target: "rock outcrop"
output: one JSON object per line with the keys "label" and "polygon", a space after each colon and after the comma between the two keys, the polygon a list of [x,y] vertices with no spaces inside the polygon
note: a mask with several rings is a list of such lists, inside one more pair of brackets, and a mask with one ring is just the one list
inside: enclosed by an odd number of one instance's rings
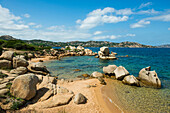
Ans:
{"label": "rock outcrop", "polygon": [[83,49],[84,51],[84,47],[80,46],[78,46],[77,49],[78,50],[82,51]]}
{"label": "rock outcrop", "polygon": [[118,66],[120,67],[117,67],[114,71],[116,78],[116,79],[121,80],[123,80],[124,77],[130,74],[129,73],[123,66],[122,66]]}
{"label": "rock outcrop", "polygon": [[17,57],[13,57],[13,68],[16,68],[22,66],[23,67],[27,67],[29,64],[26,59],[25,60],[23,56],[15,56]]}
{"label": "rock outcrop", "polygon": [[110,54],[109,49],[108,47],[102,47],[101,47],[99,52],[98,50],[98,56],[100,59],[107,60],[112,60],[117,59],[115,56],[115,54]]}
{"label": "rock outcrop", "polygon": [[0,59],[4,59],[12,61],[13,55],[14,57],[14,52],[12,51],[6,51],[3,53],[2,54],[0,57]]}
{"label": "rock outcrop", "polygon": [[0,60],[0,69],[8,69],[12,68],[11,61],[7,60]]}
{"label": "rock outcrop", "polygon": [[47,75],[49,72],[46,67],[46,66],[43,65],[42,62],[38,62],[34,63],[29,64],[29,66],[27,67],[29,71],[33,72],[34,73],[40,74]]}
{"label": "rock outcrop", "polygon": [[139,81],[132,75],[127,75],[129,76],[125,76],[122,82],[125,84],[129,85],[140,86],[139,83]]}
{"label": "rock outcrop", "polygon": [[10,71],[11,74],[16,74],[21,75],[26,73],[27,72],[27,68],[25,67],[19,67]]}
{"label": "rock outcrop", "polygon": [[67,93],[69,94],[66,94],[62,95],[64,94],[55,95],[47,100],[43,101],[44,102],[39,102],[32,105],[29,106],[34,109],[35,108],[37,108],[42,109],[55,107],[67,104],[70,102],[73,96],[73,94],[71,94]]}
{"label": "rock outcrop", "polygon": [[39,80],[38,81],[38,77],[33,74],[24,74],[26,75],[21,75],[15,78],[13,82],[11,87],[10,92],[13,96],[28,100],[29,100],[35,96],[36,94],[36,84],[37,84]]}
{"label": "rock outcrop", "polygon": [[150,66],[145,68],[144,68],[140,70],[139,74],[139,78],[141,82],[148,86],[152,86],[157,88],[161,88],[161,82],[157,75],[157,74],[154,69],[154,71],[151,71],[151,67]]}

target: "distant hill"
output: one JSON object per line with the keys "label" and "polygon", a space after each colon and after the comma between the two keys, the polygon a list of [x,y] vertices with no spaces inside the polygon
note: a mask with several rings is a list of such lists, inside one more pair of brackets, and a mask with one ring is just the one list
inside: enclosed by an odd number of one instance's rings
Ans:
{"label": "distant hill", "polygon": [[170,44],[167,44],[158,46],[156,47],[160,48],[170,48]]}
{"label": "distant hill", "polygon": [[3,40],[16,40],[16,38],[11,37],[13,36],[7,35],[2,35],[4,36],[0,36],[0,39]]}
{"label": "distant hill", "polygon": [[[69,45],[74,46],[80,46],[78,45],[85,47],[100,47],[104,46],[113,47],[121,47],[136,48],[156,48],[156,46],[155,46],[140,44],[136,42],[127,42],[129,41],[118,43],[106,41],[85,41],[87,42],[83,41],[78,41],[62,42],[54,42],[50,41],[36,40],[22,40],[29,44],[32,44],[33,45],[45,47],[45,46],[58,47],[64,47]],[[6,35],[2,35],[4,36],[0,36],[0,39],[5,40],[16,40],[16,38],[11,37],[13,36]]]}

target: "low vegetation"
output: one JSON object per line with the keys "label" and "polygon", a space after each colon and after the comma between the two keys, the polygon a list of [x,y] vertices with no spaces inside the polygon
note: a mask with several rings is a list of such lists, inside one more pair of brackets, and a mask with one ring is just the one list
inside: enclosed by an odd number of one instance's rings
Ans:
{"label": "low vegetation", "polygon": [[52,48],[48,46],[44,47],[45,46],[41,47],[35,45],[29,44],[28,44],[25,42],[21,40],[0,40],[0,45],[3,46],[1,47],[0,48],[0,55],[2,53],[2,47],[4,48],[13,48],[17,50],[26,50],[33,51],[37,51],[45,49],[49,49]]}

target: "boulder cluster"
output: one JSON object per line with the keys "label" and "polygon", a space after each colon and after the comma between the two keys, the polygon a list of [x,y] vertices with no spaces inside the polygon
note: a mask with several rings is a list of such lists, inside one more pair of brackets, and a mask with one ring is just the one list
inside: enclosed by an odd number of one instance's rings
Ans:
{"label": "boulder cluster", "polygon": [[130,75],[130,73],[122,66],[117,67],[116,65],[109,65],[105,67],[103,67],[103,71],[105,75],[112,76],[116,76],[114,77],[118,80],[121,80],[124,84],[138,86],[152,87],[157,88],[161,88],[161,82],[157,75],[158,74],[154,71],[151,71],[151,67],[150,66],[142,69],[140,71],[138,77],[136,77],[132,75]]}
{"label": "boulder cluster", "polygon": [[118,53],[111,52],[111,54],[108,47],[102,47],[101,47],[99,52],[98,50],[98,56],[95,57],[98,58],[105,60],[112,60],[117,59],[115,55]]}
{"label": "boulder cluster", "polygon": [[[23,55],[15,55],[17,54],[11,51],[5,51],[0,57],[0,104],[1,108],[5,110],[13,109],[17,109],[19,108],[15,108],[17,102],[17,105],[28,105],[32,107],[30,108],[49,108],[67,104],[74,98],[74,103],[77,104],[81,104],[86,103],[86,98],[83,94],[79,93],[75,95],[72,91],[68,90],[68,89],[58,85],[56,77],[54,77],[50,76],[50,73],[46,67],[41,63],[43,62],[35,62],[35,63],[27,61],[25,56]],[[35,57],[32,53],[28,53],[27,55],[27,59]]]}

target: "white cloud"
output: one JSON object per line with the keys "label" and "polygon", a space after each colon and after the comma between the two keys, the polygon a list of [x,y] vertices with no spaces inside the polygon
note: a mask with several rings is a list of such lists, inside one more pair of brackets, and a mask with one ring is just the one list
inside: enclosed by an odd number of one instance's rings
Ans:
{"label": "white cloud", "polygon": [[30,18],[30,15],[28,14],[24,14],[25,19],[26,18]]}
{"label": "white cloud", "polygon": [[41,28],[43,26],[40,24],[38,25],[32,26],[35,28]]}
{"label": "white cloud", "polygon": [[148,2],[147,3],[143,3],[139,6],[138,10],[139,9],[152,5],[152,2]]}
{"label": "white cloud", "polygon": [[138,22],[131,25],[129,26],[132,28],[146,27],[145,26],[146,24],[150,24],[150,21],[142,20],[138,21]]}
{"label": "white cloud", "polygon": [[79,19],[75,22],[78,24],[82,23],[81,22],[81,20]]}
{"label": "white cloud", "polygon": [[167,29],[170,30],[170,28]]}
{"label": "white cloud", "polygon": [[119,15],[129,15],[133,14],[132,10],[130,8],[126,8],[124,9],[116,10],[116,14]]}
{"label": "white cloud", "polygon": [[141,20],[136,23],[130,25],[131,28],[134,28],[145,27],[145,25],[150,24],[150,21],[162,21],[169,22],[170,20],[170,14],[168,14],[164,15],[157,16],[146,18]]}
{"label": "white cloud", "polygon": [[0,16],[1,14],[0,19],[0,29],[11,30],[20,30],[29,28],[29,26],[27,25],[23,25],[25,24],[20,23],[21,17],[13,15],[7,8],[3,8],[0,4]]}
{"label": "white cloud", "polygon": [[93,37],[93,39],[98,40],[109,39],[113,40],[114,39],[125,37],[133,37],[137,35],[134,34],[128,34],[124,35],[109,35],[101,36],[97,36]]}
{"label": "white cloud", "polygon": [[57,26],[51,26],[47,28],[48,30],[57,31],[65,31],[65,26],[64,25],[60,26],[56,25]]}
{"label": "white cloud", "polygon": [[[122,21],[126,21],[128,20],[128,16],[113,16],[112,13],[114,12],[118,12],[113,8],[108,7],[106,8],[102,9],[104,10],[100,9],[97,9],[89,13],[87,16],[83,21],[79,19],[75,22],[80,24],[79,28],[82,29],[90,29],[102,24],[107,23],[117,23]],[[126,12],[124,13],[123,14],[124,10],[122,10],[117,13],[119,14],[124,15],[126,14],[130,14]]]}
{"label": "white cloud", "polygon": [[168,21],[166,22],[170,21],[170,14],[165,14],[167,15],[163,15],[152,17],[147,18],[144,20],[153,20],[164,21]]}
{"label": "white cloud", "polygon": [[150,9],[146,10],[142,10],[135,13],[136,14],[156,14],[160,13],[160,12],[153,9]]}
{"label": "white cloud", "polygon": [[94,32],[94,35],[97,35],[102,34],[102,31],[98,31]]}
{"label": "white cloud", "polygon": [[36,24],[32,22],[27,24],[31,26],[36,25]]}

